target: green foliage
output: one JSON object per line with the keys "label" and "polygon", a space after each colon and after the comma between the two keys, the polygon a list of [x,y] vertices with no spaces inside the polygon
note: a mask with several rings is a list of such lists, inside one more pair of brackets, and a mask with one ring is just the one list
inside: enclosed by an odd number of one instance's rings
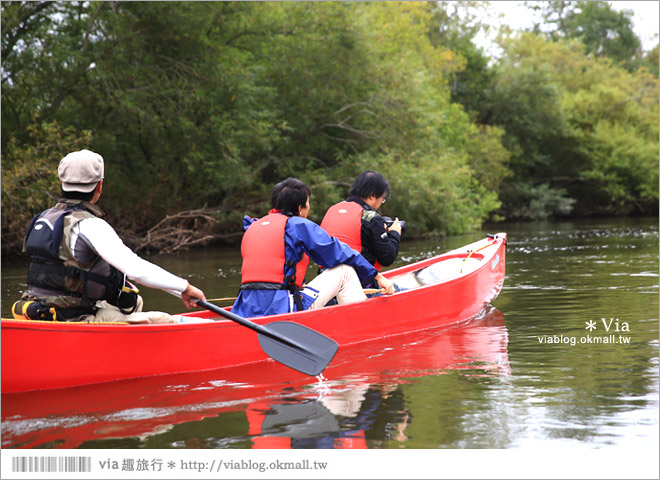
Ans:
{"label": "green foliage", "polygon": [[[613,212],[627,212],[634,208],[648,208],[658,204],[658,144],[657,105],[644,105],[637,102],[646,96],[652,97],[654,88],[657,99],[657,83],[652,81],[646,85],[637,82],[627,85],[597,85],[591,91],[578,93],[568,98],[569,106],[573,113],[571,121],[575,126],[574,132],[581,145],[580,152],[585,160],[585,168],[580,173],[580,178],[589,184],[596,186],[597,197],[591,200],[605,202]],[[649,118],[647,109],[655,110],[656,122]]]}
{"label": "green foliage", "polygon": [[528,183],[514,182],[505,186],[505,197],[509,201],[508,214],[512,217],[527,220],[541,220],[569,214],[572,210],[576,200],[567,196],[567,191],[563,188],[555,188],[546,183],[535,186]]}
{"label": "green foliage", "polygon": [[631,70],[635,70],[641,49],[641,42],[633,31],[631,10],[615,11],[607,1],[550,1],[546,2],[534,2],[531,7],[542,11],[543,24],[534,26],[536,32],[544,31],[549,39],[555,40],[566,39],[578,39],[583,44],[585,53],[601,57],[607,57]]}
{"label": "green foliage", "polygon": [[641,66],[644,66],[646,69],[657,77],[658,77],[659,73],[659,68],[660,54],[659,50],[660,48],[660,44],[656,44],[656,46],[646,53],[641,63]]}
{"label": "green foliage", "polygon": [[[354,177],[365,169],[379,169],[394,187],[384,212],[410,221],[410,233],[461,233],[475,228],[492,215],[541,216],[566,212],[574,197],[576,209],[618,212],[657,210],[657,79],[641,68],[632,73],[583,53],[582,43],[548,42],[533,34],[507,41],[503,59],[494,65],[472,42],[482,25],[476,13],[488,4],[481,2],[2,2],[2,94],[3,240],[10,231],[20,231],[27,214],[46,207],[57,187],[55,164],[68,151],[87,147],[102,154],[107,164],[102,204],[117,227],[140,234],[170,213],[204,206],[217,207],[220,232],[240,231],[240,214],[261,215],[266,209],[273,184],[288,176],[298,176],[314,188],[312,218],[319,221],[328,206],[344,197]],[[570,15],[574,31],[604,23],[599,15],[607,9],[586,5]],[[598,54],[614,55],[614,46],[602,44]],[[608,27],[610,32],[627,28],[625,22]],[[17,159],[31,158],[28,168]]]}
{"label": "green foliage", "polygon": [[482,49],[475,45],[474,40],[477,34],[490,31],[490,27],[487,23],[483,23],[483,18],[488,16],[489,2],[477,1],[442,1],[431,4],[432,26],[429,32],[429,37],[433,45],[451,49],[464,62],[464,66],[451,73],[448,77],[448,83],[451,89],[452,101],[462,104],[467,111],[476,116],[476,120],[481,124],[485,121],[477,115],[483,110],[483,104],[487,102],[488,92],[495,79],[493,70],[489,68],[489,59]]}
{"label": "green foliage", "polygon": [[485,189],[492,192],[498,192],[503,181],[512,175],[512,171],[507,168],[512,154],[503,145],[503,138],[506,132],[501,127],[486,125],[480,125],[470,129],[466,147],[468,155],[468,163],[472,170],[474,176]]}
{"label": "green foliage", "polygon": [[57,168],[61,159],[68,153],[78,149],[78,145],[87,144],[92,136],[90,132],[78,132],[70,127],[62,127],[55,123],[45,123],[35,119],[34,123],[27,128],[30,141],[22,145],[18,145],[15,138],[10,140],[2,158],[2,205],[2,240],[3,248],[20,249],[27,225],[34,215],[54,205],[60,194],[60,185],[57,173]]}
{"label": "green foliage", "polygon": [[[395,156],[391,158],[385,157],[389,162],[378,168],[390,179],[393,192],[391,199],[386,205],[384,212],[399,216],[410,222],[412,234],[435,233],[452,235],[476,229],[487,218],[489,213],[500,206],[496,192],[487,190],[478,184],[466,165],[456,170],[452,164],[454,159],[450,157],[434,157],[430,155],[411,161]],[[453,175],[448,175],[447,171],[453,171]]]}
{"label": "green foliage", "polygon": [[[400,217],[415,218],[408,210],[437,200],[433,215],[424,217],[416,231],[460,232],[476,227],[498,203],[496,190],[503,175],[506,155],[495,130],[477,128],[458,104],[452,104],[446,79],[465,63],[449,49],[428,41],[433,22],[428,3],[276,2],[157,2],[51,3],[35,5],[15,1],[3,6],[3,23],[7,17],[3,48],[11,54],[3,95],[3,147],[12,150],[34,142],[22,135],[31,118],[17,110],[23,104],[27,114],[42,110],[44,122],[54,121],[80,132],[89,130],[94,133],[85,146],[101,153],[106,160],[107,182],[102,203],[118,225],[134,230],[144,229],[172,211],[208,205],[230,212],[263,213],[273,184],[287,176],[298,176],[313,186],[317,216],[346,193],[347,186],[362,169],[378,165],[395,180],[399,192],[419,190],[421,198],[400,205]],[[10,39],[22,35],[20,47]]]}
{"label": "green foliage", "polygon": [[[631,73],[615,65],[609,59],[583,55],[576,41],[549,42],[536,35],[524,34],[504,42],[505,55],[497,67],[498,73],[487,115],[493,123],[503,126],[507,133],[503,142],[512,153],[510,167],[515,176],[501,189],[504,207],[511,217],[529,217],[529,212],[540,211],[532,203],[548,205],[541,211],[565,214],[571,198],[575,200],[575,213],[651,213],[657,210],[658,190],[658,79],[643,69]],[[553,198],[568,200],[559,202]]]}

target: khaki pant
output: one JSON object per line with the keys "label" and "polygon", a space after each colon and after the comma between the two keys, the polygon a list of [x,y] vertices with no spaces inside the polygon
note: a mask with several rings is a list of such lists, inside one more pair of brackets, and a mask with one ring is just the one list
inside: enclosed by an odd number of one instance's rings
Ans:
{"label": "khaki pant", "polygon": [[336,267],[326,270],[311,281],[306,286],[314,289],[319,292],[318,296],[308,309],[315,309],[324,307],[328,301],[336,296],[339,305],[353,303],[365,300],[367,298],[363,291],[358,275],[352,267],[343,264]]}
{"label": "khaki pant", "polygon": [[98,310],[95,315],[87,315],[83,317],[82,321],[91,323],[96,322],[127,322],[133,324],[151,324],[178,323],[176,319],[170,315],[166,313],[158,311],[152,311],[142,312],[143,300],[141,296],[138,296],[137,307],[134,313],[127,315],[123,313],[116,307],[104,301],[97,302]]}

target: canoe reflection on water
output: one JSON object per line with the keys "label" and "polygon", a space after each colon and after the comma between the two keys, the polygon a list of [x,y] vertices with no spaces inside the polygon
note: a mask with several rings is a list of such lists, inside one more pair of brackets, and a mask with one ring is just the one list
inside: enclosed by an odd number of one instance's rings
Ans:
{"label": "canoe reflection on water", "polygon": [[309,384],[309,378],[275,362],[270,362],[196,373],[144,378],[64,389],[2,395],[2,448],[358,448],[377,447],[382,439],[405,441],[407,428],[413,416],[406,405],[402,385],[450,370],[462,370],[465,375],[486,376],[508,376],[510,372],[507,350],[508,336],[502,312],[490,306],[480,316],[456,325],[341,348],[332,364],[325,370],[325,381]]}

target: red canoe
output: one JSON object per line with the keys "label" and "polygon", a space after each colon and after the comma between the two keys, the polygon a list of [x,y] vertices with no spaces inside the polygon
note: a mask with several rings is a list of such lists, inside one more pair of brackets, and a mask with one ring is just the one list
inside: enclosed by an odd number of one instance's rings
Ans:
{"label": "red canoe", "polygon": [[[203,371],[270,360],[259,346],[256,332],[225,319],[207,323],[190,323],[158,325],[88,324],[10,320],[2,319],[1,379],[2,393],[61,388],[148,376]],[[363,302],[308,311],[258,318],[253,321],[260,324],[284,320],[300,323],[337,341],[340,347],[367,341],[461,322],[478,314],[499,294],[504,281],[506,233],[500,233],[450,252],[383,273],[405,289],[390,296],[373,297]],[[217,315],[208,311],[183,314],[202,319],[214,319]]]}

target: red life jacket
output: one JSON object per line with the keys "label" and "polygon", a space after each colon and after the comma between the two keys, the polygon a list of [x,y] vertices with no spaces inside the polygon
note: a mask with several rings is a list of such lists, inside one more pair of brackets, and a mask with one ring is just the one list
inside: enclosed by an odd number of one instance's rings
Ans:
{"label": "red life jacket", "polygon": [[[284,288],[292,281],[301,288],[309,262],[309,258],[304,252],[300,261],[294,262],[285,258],[285,228],[289,217],[279,213],[270,213],[252,224],[245,233],[242,240],[241,249],[243,260],[241,272],[243,284],[254,282],[262,283],[279,284]],[[285,278],[284,269],[286,265],[295,266],[295,276],[291,279]]]}
{"label": "red life jacket", "polygon": [[[348,201],[343,201],[330,207],[326,213],[320,225],[330,236],[334,237],[343,242],[353,249],[361,253],[363,248],[361,239],[362,217],[363,207],[356,202]],[[374,267],[380,272],[382,265],[376,260]]]}

